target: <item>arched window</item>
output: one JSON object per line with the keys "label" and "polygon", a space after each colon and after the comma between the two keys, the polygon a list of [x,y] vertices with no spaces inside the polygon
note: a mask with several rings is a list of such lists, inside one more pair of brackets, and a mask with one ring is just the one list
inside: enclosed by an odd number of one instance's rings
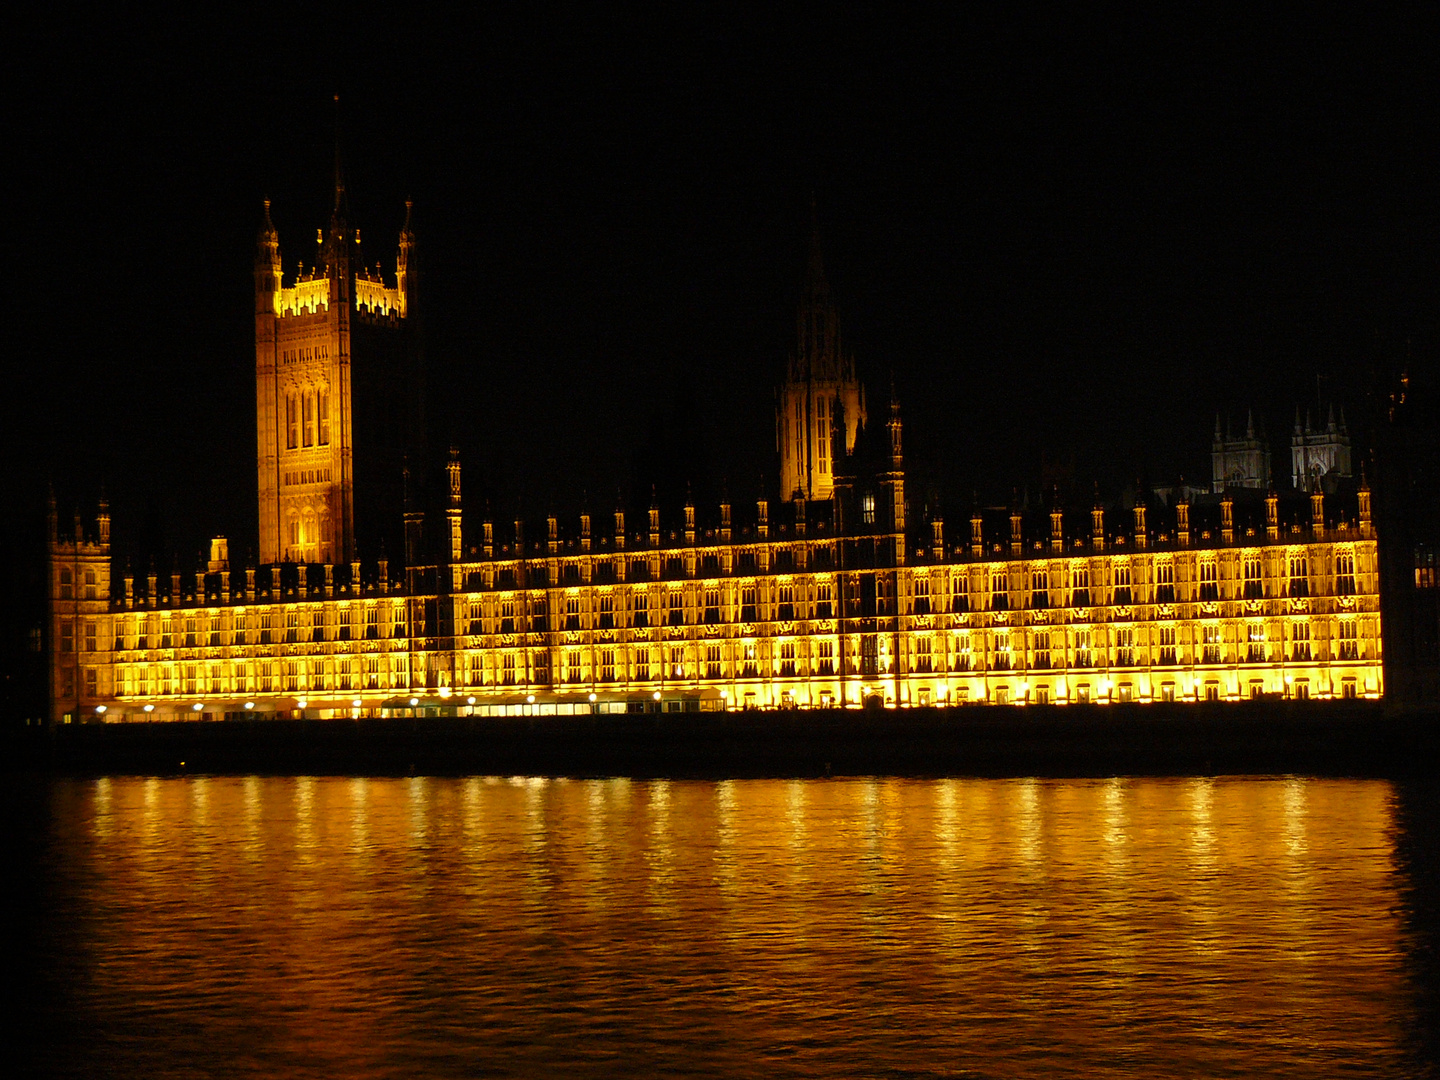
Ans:
{"label": "arched window", "polygon": [[303,421],[303,446],[308,447],[313,446],[315,441],[314,408],[314,396],[308,392],[302,396]]}
{"label": "arched window", "polygon": [[322,388],[316,392],[316,408],[318,424],[318,444],[323,446],[330,444],[330,423],[328,390]]}
{"label": "arched window", "polygon": [[286,442],[287,449],[295,449],[298,445],[298,402],[295,394],[289,394],[286,398],[285,408],[286,418],[286,429],[287,433]]}

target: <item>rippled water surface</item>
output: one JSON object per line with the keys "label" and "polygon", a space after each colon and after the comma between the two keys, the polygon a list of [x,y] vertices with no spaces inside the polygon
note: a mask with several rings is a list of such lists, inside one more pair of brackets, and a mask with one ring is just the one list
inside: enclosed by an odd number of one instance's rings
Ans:
{"label": "rippled water surface", "polygon": [[24,872],[34,878],[20,971],[31,1003],[25,1036],[36,1072],[88,1076],[744,1075],[1243,1076],[1420,1075],[1427,1067],[1422,926],[1402,848],[1434,841],[1404,836],[1402,794],[1387,782],[1316,780],[913,781],[901,780],[659,782],[484,779],[129,778],[49,782]]}

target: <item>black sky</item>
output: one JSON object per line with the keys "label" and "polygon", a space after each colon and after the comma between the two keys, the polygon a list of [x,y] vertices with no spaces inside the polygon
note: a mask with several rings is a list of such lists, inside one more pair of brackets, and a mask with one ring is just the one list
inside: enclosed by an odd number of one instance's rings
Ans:
{"label": "black sky", "polygon": [[286,266],[308,257],[329,205],[333,93],[340,92],[351,218],[388,268],[406,196],[416,200],[435,437],[464,447],[471,506],[488,497],[498,515],[608,508],[617,488],[684,482],[750,499],[773,463],[773,388],[790,348],[812,191],[843,330],[876,397],[894,380],[904,408],[915,485],[961,505],[1039,483],[1042,459],[1075,459],[1078,484],[1206,475],[1214,412],[1254,407],[1278,438],[1320,376],[1359,422],[1372,372],[1405,362],[1426,370],[1436,356],[1440,201],[1436,26],[1426,9],[1220,17],[1214,9],[1026,14],[1008,5],[897,18],[887,4],[776,15],[769,6],[554,7],[410,20],[401,8],[324,19],[275,14],[192,24],[121,16],[20,30],[9,74],[11,361],[4,421],[11,520],[28,528],[47,477],[72,494],[110,490],[119,534],[191,553],[217,531],[254,545],[252,251],[263,196],[273,198]]}

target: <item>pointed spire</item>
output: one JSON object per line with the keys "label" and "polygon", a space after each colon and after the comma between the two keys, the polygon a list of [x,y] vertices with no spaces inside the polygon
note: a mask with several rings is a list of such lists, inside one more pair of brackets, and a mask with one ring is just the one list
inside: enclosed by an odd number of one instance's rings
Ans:
{"label": "pointed spire", "polygon": [[802,379],[839,377],[841,360],[838,320],[824,268],[815,203],[812,194],[811,211],[811,232],[805,285],[797,319],[798,359],[799,367],[791,376]]}
{"label": "pointed spire", "polygon": [[1253,413],[1253,409],[1247,408],[1247,423],[1246,436],[1247,440],[1253,440],[1255,436]]}
{"label": "pointed spire", "polygon": [[345,207],[346,198],[342,167],[341,148],[340,99],[338,92],[334,96],[334,113],[335,135],[334,158],[334,202],[332,214],[336,218],[342,218]]}

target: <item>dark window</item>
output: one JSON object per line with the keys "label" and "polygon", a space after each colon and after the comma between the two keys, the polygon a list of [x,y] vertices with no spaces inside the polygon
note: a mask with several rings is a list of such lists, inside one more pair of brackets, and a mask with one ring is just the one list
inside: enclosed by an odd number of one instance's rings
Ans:
{"label": "dark window", "polygon": [[865,675],[875,675],[878,671],[878,643],[875,635],[863,635],[861,641],[860,674]]}

